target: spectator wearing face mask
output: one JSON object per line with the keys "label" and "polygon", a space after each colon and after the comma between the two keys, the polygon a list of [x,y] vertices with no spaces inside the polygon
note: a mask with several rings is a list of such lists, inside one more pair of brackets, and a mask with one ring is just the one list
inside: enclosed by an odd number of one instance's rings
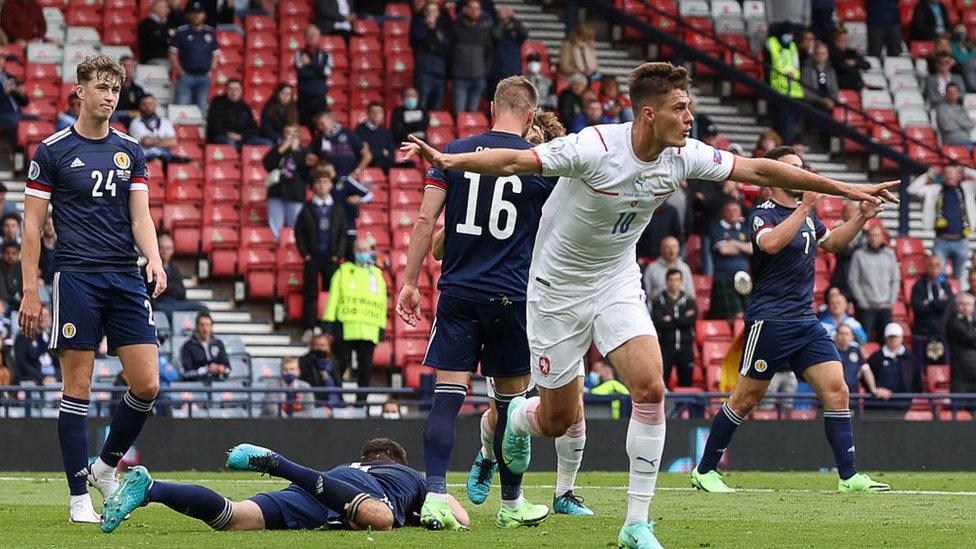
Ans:
{"label": "spectator wearing face mask", "polygon": [[[337,341],[336,356],[342,376],[351,371],[353,353],[356,357],[358,387],[369,388],[374,350],[387,323],[387,285],[382,271],[374,265],[374,257],[369,243],[364,239],[357,239],[354,246],[355,261],[343,263],[332,277],[329,294],[329,299],[323,318],[331,327]],[[367,395],[359,394],[356,401],[365,401]]]}
{"label": "spectator wearing face mask", "polygon": [[[793,25],[786,23],[772,25],[766,42],[765,57],[770,87],[778,94],[797,100],[803,99],[805,95],[801,81],[801,68],[799,50],[794,40]],[[796,110],[787,104],[780,104],[773,102],[770,107],[775,129],[783,139],[784,144],[792,144],[794,140],[797,118]]]}
{"label": "spectator wearing face mask", "polygon": [[309,392],[300,390],[310,388],[310,384],[303,380],[299,379],[299,361],[294,357],[289,356],[282,359],[280,379],[268,387],[290,389],[284,392],[269,392],[265,395],[263,407],[263,415],[271,417],[310,417],[314,404],[313,395]]}
{"label": "spectator wearing face mask", "polygon": [[527,71],[524,76],[535,86],[538,91],[540,108],[548,110],[555,110],[557,105],[557,98],[555,93],[553,81],[544,73],[540,55],[535,52],[528,54],[526,61],[526,67]]}
{"label": "spectator wearing face mask", "polygon": [[960,68],[966,82],[967,89],[972,90],[976,90],[976,48],[969,37],[969,32],[965,24],[959,23],[953,29],[951,40],[951,52],[957,64]]}
{"label": "spectator wearing face mask", "polygon": [[[341,381],[336,364],[332,358],[330,337],[324,333],[319,333],[312,337],[309,351],[299,359],[299,378],[312,387],[341,387]],[[325,406],[332,407],[338,404],[340,400],[339,395],[334,393],[316,393],[314,397],[317,406]]]}
{"label": "spectator wearing face mask", "polygon": [[390,117],[391,130],[395,141],[398,145],[407,140],[408,135],[415,135],[423,140],[426,136],[426,129],[429,124],[427,110],[421,105],[417,90],[413,88],[408,88],[403,91],[402,98],[402,105],[395,108]]}
{"label": "spectator wearing face mask", "polygon": [[393,420],[401,418],[401,414],[399,402],[391,394],[383,404],[382,411],[382,418]]}

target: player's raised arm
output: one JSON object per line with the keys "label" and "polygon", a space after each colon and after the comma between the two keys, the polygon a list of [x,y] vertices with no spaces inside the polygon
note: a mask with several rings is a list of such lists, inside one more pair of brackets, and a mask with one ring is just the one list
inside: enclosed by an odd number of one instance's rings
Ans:
{"label": "player's raised arm", "polygon": [[884,201],[896,203],[900,200],[892,191],[901,181],[892,181],[868,185],[853,185],[833,180],[781,162],[763,158],[752,158],[738,157],[729,178],[738,181],[751,183],[761,186],[807,191],[840,196],[859,201],[871,201],[877,203]]}
{"label": "player's raised arm", "polygon": [[396,306],[398,316],[413,327],[421,316],[421,297],[418,287],[418,279],[423,261],[431,247],[431,242],[435,224],[444,206],[446,198],[446,192],[443,188],[430,184],[425,189],[418,216],[415,222],[408,250],[408,256],[403,285],[400,291]]}
{"label": "player's raised arm", "polygon": [[819,194],[806,192],[803,196],[803,200],[787,218],[778,224],[772,224],[766,219],[762,210],[757,210],[753,219],[753,228],[754,234],[753,239],[758,247],[767,254],[775,255],[789,244],[804,225],[807,218],[814,209],[819,198]]}
{"label": "player's raised arm", "polygon": [[442,153],[412,134],[407,142],[402,144],[401,149],[406,155],[407,160],[415,154],[422,157],[437,168],[476,172],[484,175],[501,176],[531,174],[538,174],[542,172],[542,165],[536,152],[532,149],[485,149],[477,152],[461,153]]}
{"label": "player's raised arm", "polygon": [[148,262],[146,267],[147,281],[151,283],[155,281],[155,285],[152,298],[156,298],[165,291],[167,284],[167,277],[161,261],[154,225],[151,216],[149,204],[149,196],[147,182],[141,185],[147,190],[141,190],[137,187],[138,183],[133,182],[129,198],[129,206],[131,221],[131,228],[134,240],[141,253],[147,258]]}
{"label": "player's raised arm", "polygon": [[49,200],[26,191],[24,207],[24,227],[22,239],[22,272],[23,296],[19,311],[19,324],[27,337],[33,340],[39,323],[42,309],[38,288],[39,270],[40,238],[42,228],[47,216]]}

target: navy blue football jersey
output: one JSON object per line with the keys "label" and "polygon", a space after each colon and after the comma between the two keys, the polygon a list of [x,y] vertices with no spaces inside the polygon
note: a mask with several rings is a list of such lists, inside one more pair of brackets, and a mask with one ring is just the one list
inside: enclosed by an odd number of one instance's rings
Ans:
{"label": "navy blue football jersey", "polygon": [[58,237],[55,250],[55,271],[116,272],[135,270],[137,258],[129,208],[129,193],[135,191],[148,192],[148,174],[144,154],[137,140],[112,128],[104,139],[94,140],[83,137],[71,126],[48,137],[40,144],[30,164],[25,194],[49,200],[53,208],[53,220]]}
{"label": "navy blue football jersey", "polygon": [[[544,203],[554,187],[555,180],[536,175],[508,176],[488,176],[475,173],[433,168],[427,172],[426,185],[446,190],[444,254],[438,288],[445,295],[480,301],[508,300],[525,301],[530,262]],[[507,132],[489,131],[479,135],[453,141],[444,148],[445,153],[461,153],[493,148],[530,149],[532,145],[517,135]]]}
{"label": "navy blue football jersey", "polygon": [[419,514],[427,493],[427,486],[426,481],[420,473],[408,466],[386,461],[375,461],[373,462],[358,462],[339,466],[329,471],[330,475],[338,473],[339,478],[342,478],[342,471],[352,469],[362,471],[374,478],[381,487],[393,511],[395,520],[398,525],[411,524]]}
{"label": "navy blue football jersey", "polygon": [[753,292],[745,314],[747,321],[758,320],[806,320],[815,318],[812,305],[815,273],[815,258],[819,244],[827,238],[829,231],[812,211],[788,245],[775,254],[766,253],[757,244],[758,239],[786,219],[795,210],[769,200],[757,206],[749,217],[748,223],[752,230],[753,254],[750,261]]}

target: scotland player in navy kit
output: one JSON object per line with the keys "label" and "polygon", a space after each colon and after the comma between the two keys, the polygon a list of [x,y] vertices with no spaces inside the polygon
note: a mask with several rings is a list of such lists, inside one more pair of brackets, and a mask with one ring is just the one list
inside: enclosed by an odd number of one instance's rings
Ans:
{"label": "scotland player in navy kit", "polygon": [[[823,405],[826,435],[833,450],[840,478],[837,490],[844,492],[883,491],[891,488],[857,471],[848,390],[837,349],[814,314],[812,304],[817,246],[833,253],[844,248],[862,230],[865,223],[882,211],[880,206],[868,201],[861,202],[857,216],[832,231],[828,230],[814,213],[819,194],[801,193],[772,187],[771,199],[756,207],[749,220],[753,233],[754,254],[751,267],[754,284],[753,296],[746,310],[745,345],[741,362],[740,376],[733,392],[714,419],[701,461],[692,472],[692,486],[708,492],[733,492],[724,482],[716,467],[739,424],[763,398],[773,375],[784,367],[790,367],[812,385]],[[791,147],[777,147],[767,153],[765,157],[800,167],[804,164]]]}
{"label": "scotland player in navy kit", "polygon": [[[126,514],[150,503],[161,503],[181,513],[202,521],[215,530],[292,530],[335,529],[384,531],[405,526],[417,525],[420,508],[426,493],[426,482],[419,472],[407,466],[406,451],[392,439],[379,438],[366,441],[361,450],[361,461],[338,466],[325,472],[302,466],[271,450],[250,444],[239,444],[229,451],[226,466],[232,470],[260,472],[291,481],[291,485],[281,490],[259,494],[241,501],[231,501],[203,486],[154,481],[145,467],[137,466],[128,471],[120,488],[106,503],[101,529],[108,534],[118,528]],[[470,521],[466,513],[452,497],[450,503],[456,519],[467,528]]]}
{"label": "scotland player in navy kit", "polygon": [[[158,345],[149,296],[137,265],[136,246],[147,258],[147,279],[155,284],[154,297],[165,290],[166,283],[148,203],[148,175],[143,151],[135,139],[108,127],[125,74],[121,64],[101,54],[87,59],[77,67],[78,85],[74,88],[82,103],[77,123],[44,139],[31,162],[26,186],[23,261],[24,298],[20,310],[20,324],[26,335],[32,338],[37,329],[41,308],[37,287],[41,229],[51,203],[58,240],[55,251],[51,348],[59,351],[64,385],[58,420],[58,432],[70,493],[70,522],[99,522],[86,487],[86,479],[107,498],[118,486],[114,469],[141,431],[158,391]],[[110,431],[98,459],[89,466],[87,421],[94,353],[103,335],[107,336],[110,353],[120,356],[129,386],[113,418]]]}
{"label": "scotland player in navy kit", "polygon": [[[447,506],[446,474],[456,436],[455,421],[465,397],[470,376],[480,365],[482,375],[494,378],[496,408],[499,420],[496,425],[495,454],[499,455],[508,402],[527,391],[530,369],[530,357],[526,335],[525,296],[534,239],[543,205],[552,188],[552,182],[536,175],[497,177],[468,172],[433,169],[428,172],[424,196],[410,243],[407,268],[397,305],[397,314],[411,325],[420,317],[421,296],[416,285],[421,266],[430,249],[435,219],[445,211],[444,257],[438,286],[441,293],[424,363],[438,370],[434,399],[424,432],[424,456],[429,491],[422,511],[421,522],[431,529],[457,529]],[[521,138],[533,120],[538,98],[534,86],[522,77],[509,77],[498,84],[492,105],[494,124],[491,131],[447,144],[450,151],[466,152],[492,148],[531,149],[531,144]],[[496,520],[499,527],[539,524],[550,511],[546,506],[530,504],[521,494],[521,475],[513,473],[501,462],[502,503]]]}

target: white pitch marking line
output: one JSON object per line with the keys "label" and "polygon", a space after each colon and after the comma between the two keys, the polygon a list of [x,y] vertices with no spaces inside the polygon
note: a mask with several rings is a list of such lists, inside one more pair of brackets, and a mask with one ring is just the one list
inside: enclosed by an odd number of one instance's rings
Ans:
{"label": "white pitch marking line", "polygon": [[[192,480],[180,479],[158,478],[159,481],[181,483],[220,484],[285,484],[288,480],[260,479],[249,480],[243,479],[200,479]],[[925,490],[893,490],[885,493],[896,495],[966,496],[976,497],[976,491],[947,491]],[[748,493],[787,493],[810,494],[833,494],[838,492],[830,490],[791,489],[751,488],[737,488],[735,492]],[[63,477],[0,477],[0,482],[66,482]],[[625,491],[627,486],[590,486],[580,485],[576,487],[583,490]],[[658,487],[656,491],[677,492],[691,492],[696,490],[691,487]],[[535,489],[555,489],[555,485],[525,484],[522,488]],[[446,486],[453,488],[464,488],[467,484],[459,483],[450,483]]]}

